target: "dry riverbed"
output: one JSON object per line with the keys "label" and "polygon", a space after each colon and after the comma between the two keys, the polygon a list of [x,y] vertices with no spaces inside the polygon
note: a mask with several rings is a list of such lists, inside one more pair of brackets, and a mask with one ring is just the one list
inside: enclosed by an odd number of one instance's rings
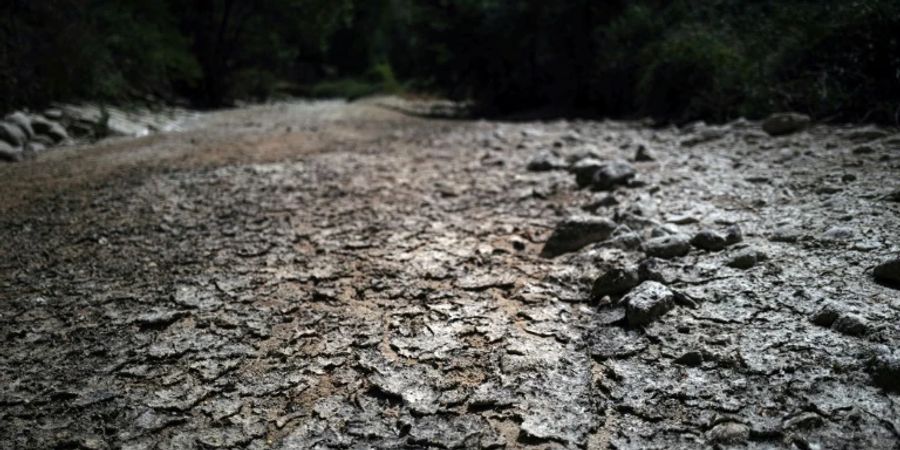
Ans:
{"label": "dry riverbed", "polygon": [[772,138],[755,123],[654,129],[638,123],[604,121],[498,122],[414,118],[366,101],[275,104],[204,114],[178,132],[51,150],[21,163],[0,165],[0,438],[2,449],[385,448],[690,448],[721,445],[754,448],[898,448],[900,425],[900,289],[874,277],[875,266],[900,254],[900,138],[890,130],[817,126]]}

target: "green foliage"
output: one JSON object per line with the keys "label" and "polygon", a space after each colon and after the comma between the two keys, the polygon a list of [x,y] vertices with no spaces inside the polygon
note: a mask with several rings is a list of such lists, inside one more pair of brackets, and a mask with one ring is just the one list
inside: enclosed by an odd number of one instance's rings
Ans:
{"label": "green foliage", "polygon": [[301,93],[317,96],[355,98],[380,92],[396,92],[410,86],[460,99],[477,101],[489,113],[550,106],[618,117],[649,115],[668,120],[727,120],[738,116],[757,117],[779,110],[798,110],[822,118],[900,122],[900,3],[896,0],[603,0],[259,0],[11,0],[0,3],[0,109],[82,98],[124,101],[151,93],[159,97],[187,96],[200,105],[219,106],[238,98],[259,99]]}
{"label": "green foliage", "polygon": [[325,81],[315,84],[309,91],[310,96],[320,98],[342,98],[353,100],[376,94],[382,94],[399,93],[404,89],[396,79],[390,65],[382,63],[371,67],[363,77],[345,78]]}

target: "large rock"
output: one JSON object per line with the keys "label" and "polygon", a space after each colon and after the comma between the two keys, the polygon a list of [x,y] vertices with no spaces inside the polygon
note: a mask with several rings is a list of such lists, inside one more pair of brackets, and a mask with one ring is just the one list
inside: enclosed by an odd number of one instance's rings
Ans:
{"label": "large rock", "polygon": [[627,295],[622,299],[626,306],[626,316],[630,325],[635,326],[642,326],[648,324],[672,309],[675,304],[675,295],[669,288],[662,284],[654,281],[645,281],[636,287]]}
{"label": "large rock", "polygon": [[28,141],[26,134],[21,128],[14,124],[9,122],[0,122],[0,140],[14,147],[21,147]]}
{"label": "large rock", "polygon": [[54,143],[58,143],[68,138],[68,134],[63,126],[56,122],[51,121],[41,117],[33,117],[31,124],[36,135],[41,135],[46,136],[52,139]]}
{"label": "large rock", "polygon": [[806,128],[810,125],[811,121],[810,117],[806,115],[797,113],[777,113],[770,116],[762,123],[762,127],[765,132],[772,136],[781,136],[791,134]]}
{"label": "large rock", "polygon": [[894,286],[900,287],[900,258],[889,260],[884,262],[875,267],[874,272],[874,276],[877,281]]}
{"label": "large rock", "polygon": [[16,162],[21,160],[23,155],[21,149],[15,148],[4,142],[0,141],[0,161],[11,162]]}
{"label": "large rock", "polygon": [[575,216],[565,220],[558,225],[545,244],[541,256],[552,258],[568,252],[577,250],[591,243],[607,240],[618,225],[608,219],[591,216]]}
{"label": "large rock", "polygon": [[685,236],[681,234],[673,234],[650,239],[644,243],[644,251],[648,256],[669,259],[683,256],[689,253],[691,245],[689,239]]}
{"label": "large rock", "polygon": [[28,139],[32,139],[35,134],[33,129],[31,125],[31,119],[25,114],[21,112],[16,112],[7,116],[5,120],[18,126],[25,134]]}

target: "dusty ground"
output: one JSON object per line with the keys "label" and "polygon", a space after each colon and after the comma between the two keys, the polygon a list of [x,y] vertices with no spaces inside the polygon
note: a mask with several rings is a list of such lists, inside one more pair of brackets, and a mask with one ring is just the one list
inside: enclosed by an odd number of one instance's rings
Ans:
{"label": "dusty ground", "polygon": [[[883,198],[900,184],[900,152],[890,138],[873,141],[853,130],[819,127],[784,138],[769,138],[750,122],[720,128],[656,129],[616,122],[493,123],[418,119],[372,105],[327,103],[262,106],[201,116],[184,132],[53,151],[34,161],[0,167],[0,448],[124,448],[691,448],[722,445],[755,448],[900,448],[900,397],[872,366],[873,357],[891,355],[900,343],[900,291],[872,281],[871,266],[900,252],[900,204]],[[639,244],[654,235],[724,229],[737,223],[744,241],[720,251],[691,250],[687,256],[657,261],[658,278],[679,294],[678,305],[644,327],[630,326],[616,298],[591,299],[591,284],[605,269],[635,265],[646,258]],[[588,153],[603,159],[631,159],[639,142],[656,153],[656,161],[634,163],[638,181],[609,193],[578,189],[567,171],[526,171],[529,160],[548,150],[572,161]],[[613,238],[552,259],[539,256],[544,242],[561,219],[587,211],[615,221],[640,242]],[[764,256],[750,269],[730,268],[726,263],[742,251]],[[829,327],[812,318],[827,304],[839,319]]]}

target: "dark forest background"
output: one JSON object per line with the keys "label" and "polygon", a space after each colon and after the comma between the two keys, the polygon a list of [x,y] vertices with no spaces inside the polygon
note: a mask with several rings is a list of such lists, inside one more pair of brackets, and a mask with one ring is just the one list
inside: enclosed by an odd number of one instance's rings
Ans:
{"label": "dark forest background", "polygon": [[186,102],[203,107],[226,106],[237,100],[258,100],[281,96],[358,97],[377,92],[425,93],[473,101],[487,114],[531,110],[576,111],[610,117],[652,116],[668,120],[726,120],[740,116],[755,118],[776,110],[796,110],[823,120],[900,121],[900,0],[554,0],[6,0],[0,3],[0,110],[43,106],[55,101],[152,102]]}

